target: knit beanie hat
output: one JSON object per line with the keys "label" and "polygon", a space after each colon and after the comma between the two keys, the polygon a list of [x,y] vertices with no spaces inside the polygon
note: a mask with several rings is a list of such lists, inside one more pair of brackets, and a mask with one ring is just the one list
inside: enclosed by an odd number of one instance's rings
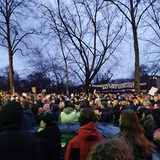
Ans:
{"label": "knit beanie hat", "polygon": [[6,102],[6,106],[5,104],[0,111],[0,126],[2,127],[1,129],[7,126],[14,127],[15,125],[15,129],[17,127],[22,127],[23,125],[23,118],[24,120],[23,114],[23,110],[21,104],[15,101],[11,101],[7,103]]}

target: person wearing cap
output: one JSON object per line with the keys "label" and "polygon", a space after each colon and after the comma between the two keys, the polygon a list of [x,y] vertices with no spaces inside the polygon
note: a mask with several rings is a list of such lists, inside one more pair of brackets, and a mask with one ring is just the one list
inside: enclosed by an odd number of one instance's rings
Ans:
{"label": "person wearing cap", "polygon": [[23,109],[20,103],[19,103],[15,101],[10,101],[5,104],[0,111],[0,159],[5,160],[35,160],[36,158],[36,136],[35,136],[31,133],[28,132],[24,130],[24,118]]}

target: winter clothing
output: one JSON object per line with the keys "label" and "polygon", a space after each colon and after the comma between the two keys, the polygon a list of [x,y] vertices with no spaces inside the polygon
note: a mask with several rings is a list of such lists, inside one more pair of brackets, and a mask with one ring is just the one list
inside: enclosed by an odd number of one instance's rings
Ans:
{"label": "winter clothing", "polygon": [[23,108],[24,118],[24,129],[27,130],[31,129],[35,126],[36,122],[35,117],[30,107],[31,103],[29,101],[25,100],[23,100],[21,104]]}
{"label": "winter clothing", "polygon": [[151,141],[153,140],[153,136],[155,128],[155,124],[152,114],[148,114],[143,120],[142,123],[145,135],[148,140]]}
{"label": "winter clothing", "polygon": [[44,121],[46,125],[44,128],[40,128],[36,134],[38,138],[37,147],[37,160],[58,160],[60,159],[61,147],[61,134],[56,122],[57,121],[57,117],[50,111],[43,113],[40,118],[40,120]]}
{"label": "winter clothing", "polygon": [[113,108],[106,108],[101,111],[102,112],[100,122],[103,122],[112,123],[114,118]]}
{"label": "winter clothing", "polygon": [[67,146],[67,148],[65,154],[65,160],[86,160],[86,158],[91,148],[97,143],[105,139],[102,135],[98,134],[98,131],[93,122],[90,122],[85,125],[81,126],[78,132],[78,135],[74,137],[74,138],[70,140]]}
{"label": "winter clothing", "polygon": [[32,135],[26,131],[13,129],[9,129],[2,131],[0,134],[0,154],[1,160],[35,160],[36,158],[36,137]]}
{"label": "winter clothing", "polygon": [[153,111],[153,116],[155,121],[156,127],[156,128],[160,128],[160,115],[159,117],[160,113],[160,108],[155,108]]}
{"label": "winter clothing", "polygon": [[47,127],[43,130],[37,133],[38,140],[37,145],[37,160],[58,160],[60,159],[61,147],[61,134],[56,124],[52,124],[54,125]]}
{"label": "winter clothing", "polygon": [[27,130],[32,129],[36,124],[35,116],[34,115],[31,109],[29,108],[25,108],[23,109],[24,117],[24,129]]}
{"label": "winter clothing", "polygon": [[61,123],[74,122],[78,122],[78,116],[74,110],[73,109],[73,108],[68,107],[64,109],[61,113],[59,118]]}
{"label": "winter clothing", "polygon": [[0,114],[1,131],[0,134],[0,159],[5,160],[35,160],[36,158],[36,151],[35,153],[36,147],[36,137],[30,133],[27,132],[23,130],[23,110],[20,104],[17,102],[15,102],[13,101],[8,103],[1,109]]}
{"label": "winter clothing", "polygon": [[119,124],[119,120],[120,114],[121,113],[120,106],[119,105],[115,105],[113,108],[114,119],[113,122],[115,124]]}
{"label": "winter clothing", "polygon": [[51,111],[47,111],[49,112],[45,112],[40,115],[40,121],[43,120],[46,124],[47,127],[53,125],[51,124],[55,124],[53,123],[58,121],[58,115],[55,113]]}
{"label": "winter clothing", "polygon": [[8,102],[5,106],[4,105],[0,111],[0,130],[2,130],[2,131],[7,128],[11,128],[16,129],[14,128],[21,129],[23,126],[23,111],[21,106],[18,102],[12,101],[13,102]]}

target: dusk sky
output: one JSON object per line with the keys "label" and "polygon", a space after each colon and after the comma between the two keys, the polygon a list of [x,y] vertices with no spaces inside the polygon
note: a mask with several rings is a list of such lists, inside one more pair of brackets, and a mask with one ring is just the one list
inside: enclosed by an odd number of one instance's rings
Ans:
{"label": "dusk sky", "polygon": [[[111,70],[111,73],[113,73],[113,75],[112,79],[121,78],[130,78],[133,73],[134,69],[134,56],[133,43],[130,39],[130,45],[125,42],[124,41],[121,45],[120,51],[124,54],[117,53],[120,55],[116,55],[116,57],[118,60],[118,62],[114,69]],[[24,70],[28,68],[29,64],[27,62],[27,58],[22,56],[18,54],[15,54],[13,58],[14,70],[21,74],[22,72],[24,75],[25,71]],[[150,60],[155,59],[155,57],[158,55],[149,55],[145,54],[145,46],[146,47],[142,42],[139,42],[140,48],[140,64],[147,64]],[[0,68],[6,67],[8,64],[8,55],[7,50],[1,47],[0,48]],[[129,32],[130,36],[132,35],[132,31],[128,29],[128,34]],[[147,33],[149,36],[149,32],[145,32],[145,37]],[[102,70],[105,72],[105,69]],[[107,61],[106,64],[108,63]],[[148,45],[147,47],[149,47]]]}
{"label": "dusk sky", "polygon": [[[134,54],[133,47],[128,45],[127,47],[127,45],[123,43],[124,44],[120,45],[124,47],[121,47],[121,51],[123,54],[124,55],[119,55],[117,67],[116,65],[115,69],[112,69],[113,76],[112,79],[123,78],[130,78],[133,73],[134,69]],[[19,54],[15,54],[14,57],[14,70],[18,72],[20,74],[25,74],[25,70],[29,67],[29,65],[26,60],[26,57],[23,56]],[[8,55],[7,50],[1,47],[0,48],[0,52],[3,53],[3,56],[0,56],[0,68],[2,68],[8,65]],[[140,60],[141,64],[145,64],[146,63],[150,60],[154,59],[154,57],[153,55],[149,56],[150,55],[145,55],[141,54],[140,57],[141,57]],[[143,50],[143,47],[145,46],[142,46],[141,50]],[[105,73],[105,68],[104,71]]]}
{"label": "dusk sky", "polygon": [[[131,52],[131,49],[128,50],[128,52],[126,48],[125,50],[127,51],[122,50],[124,52],[126,52],[126,56],[121,56],[118,61],[119,65],[118,63],[119,66],[115,68],[115,71],[113,68],[113,79],[120,78],[129,78],[131,76],[132,72],[134,69],[134,55],[133,51],[131,56],[129,53]],[[26,57],[24,57],[18,54],[15,54],[14,57],[14,67],[15,71],[16,71],[21,74],[22,72],[24,75],[24,70],[29,66],[26,60]],[[3,56],[4,57],[0,56],[0,68],[2,68],[8,65],[8,57],[7,50],[4,50],[6,49],[0,47],[0,52],[3,52]],[[105,73],[105,68],[104,71]]]}

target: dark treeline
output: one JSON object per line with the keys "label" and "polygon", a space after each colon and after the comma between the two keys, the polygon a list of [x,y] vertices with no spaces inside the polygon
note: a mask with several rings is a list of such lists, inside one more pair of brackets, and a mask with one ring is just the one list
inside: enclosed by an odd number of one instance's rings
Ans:
{"label": "dark treeline", "polygon": [[[25,77],[20,77],[23,75],[19,75],[16,71],[15,73],[14,76],[15,74],[14,80],[15,78],[15,92],[21,93],[24,92],[32,92],[32,87],[36,87],[36,92],[39,93],[40,93],[45,89],[47,93],[62,93],[66,94],[66,88],[65,79],[62,81],[60,81],[50,77],[48,77],[44,74],[40,72],[35,72],[31,73]],[[155,87],[159,88],[160,82],[160,76],[152,76],[145,74],[141,74],[141,83],[145,83],[147,85],[142,86],[141,90],[143,90],[148,91],[151,87]],[[108,79],[105,79],[104,75],[99,75],[99,77],[96,77],[96,78],[92,84],[113,84],[117,83],[118,84],[128,82],[133,82],[134,80],[133,78],[127,79],[116,79],[112,80]],[[9,77],[8,73],[2,74],[2,71],[0,74],[0,90],[3,91],[9,91]],[[82,84],[78,84],[73,80],[74,81],[70,81],[69,84],[69,93],[81,92],[84,91],[84,87]],[[93,92],[93,91],[94,88],[89,87],[89,92]]]}
{"label": "dark treeline", "polygon": [[[21,93],[24,92],[30,92],[32,91],[32,87],[36,87],[36,89],[37,93],[41,93],[43,89],[47,89],[45,90],[50,93],[53,92],[59,93],[60,92],[65,92],[65,84],[61,82],[61,83],[56,82],[47,77],[46,77],[41,73],[35,72],[37,73],[30,74],[24,78],[19,78],[21,77],[17,74],[15,74],[15,92]],[[9,91],[9,79],[8,75],[2,75],[4,76],[0,76],[0,80],[1,82],[0,86],[0,90],[5,91]],[[70,87],[71,90],[74,90],[74,86],[73,83]]]}

